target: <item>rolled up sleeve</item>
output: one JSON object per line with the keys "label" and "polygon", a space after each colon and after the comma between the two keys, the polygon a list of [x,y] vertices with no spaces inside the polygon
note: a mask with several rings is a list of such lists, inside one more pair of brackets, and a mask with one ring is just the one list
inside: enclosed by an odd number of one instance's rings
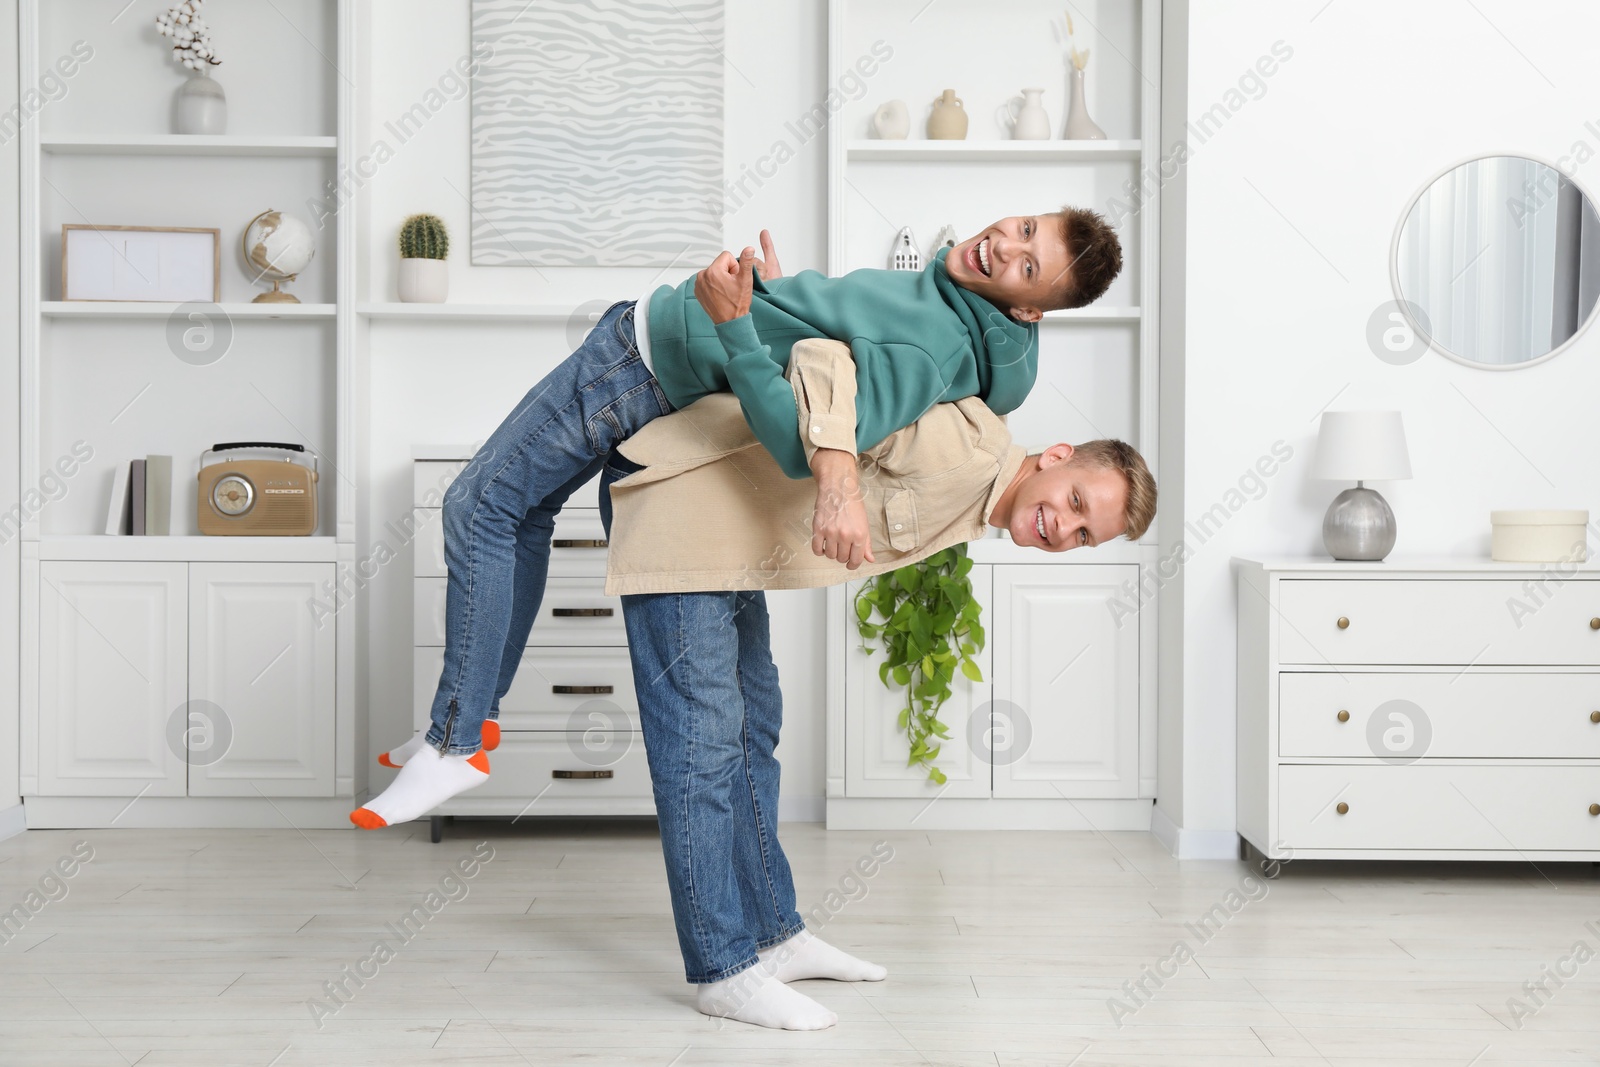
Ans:
{"label": "rolled up sleeve", "polygon": [[808,463],[818,448],[833,449],[855,456],[857,452],[856,368],[849,346],[842,342],[825,339],[807,339],[795,343],[791,349],[788,376],[794,391],[801,441]]}

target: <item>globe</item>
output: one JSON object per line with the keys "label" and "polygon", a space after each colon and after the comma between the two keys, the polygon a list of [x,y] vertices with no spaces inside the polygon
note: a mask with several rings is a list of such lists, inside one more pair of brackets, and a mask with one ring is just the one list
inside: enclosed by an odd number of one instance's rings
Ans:
{"label": "globe", "polygon": [[310,228],[296,217],[269,209],[256,216],[245,228],[242,237],[242,250],[254,281],[266,278],[273,281],[273,290],[256,295],[253,302],[299,303],[298,298],[282,289],[282,282],[291,280],[308,266],[315,254],[315,238]]}

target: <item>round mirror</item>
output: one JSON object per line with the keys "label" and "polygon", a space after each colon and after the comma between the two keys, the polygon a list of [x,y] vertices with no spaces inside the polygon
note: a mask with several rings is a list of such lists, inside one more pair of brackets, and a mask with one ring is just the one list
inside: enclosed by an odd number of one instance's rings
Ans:
{"label": "round mirror", "polygon": [[1555,168],[1535,160],[1513,156],[1489,156],[1468,161],[1443,172],[1417,194],[1406,209],[1396,235],[1390,270],[1397,296],[1413,327],[1447,356],[1477,366],[1506,370],[1551,357],[1574,339],[1589,322],[1600,294],[1600,216],[1585,192]]}

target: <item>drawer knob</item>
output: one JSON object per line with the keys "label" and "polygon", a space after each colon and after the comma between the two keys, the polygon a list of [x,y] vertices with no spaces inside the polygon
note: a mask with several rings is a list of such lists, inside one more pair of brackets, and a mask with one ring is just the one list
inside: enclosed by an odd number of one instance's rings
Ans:
{"label": "drawer knob", "polygon": [[1600,710],[1590,712],[1589,718],[1592,723],[1600,724]]}
{"label": "drawer knob", "polygon": [[579,779],[588,780],[613,778],[613,771],[609,769],[583,770],[563,770],[557,769],[552,771],[552,779]]}
{"label": "drawer knob", "polygon": [[1600,617],[1592,617],[1589,623],[1591,630],[1600,630]]}
{"label": "drawer knob", "polygon": [[1347,722],[1350,717],[1348,710],[1341,709],[1337,714],[1337,718],[1339,722]]}
{"label": "drawer knob", "polygon": [[1591,816],[1600,816],[1600,803],[1593,803],[1589,806],[1588,811]]}
{"label": "drawer knob", "polygon": [[604,539],[553,539],[552,548],[575,548],[602,549],[608,547],[608,541]]}
{"label": "drawer knob", "polygon": [[1349,809],[1349,805],[1345,802],[1342,801],[1337,804],[1335,809],[1338,814],[1343,815],[1347,813]]}
{"label": "drawer knob", "polygon": [[615,610],[611,608],[552,608],[553,617],[611,617]]}
{"label": "drawer knob", "polygon": [[[1342,630],[1348,628],[1350,624],[1349,619],[1341,616],[1338,619],[1336,624],[1338,628]],[[1600,622],[1600,619],[1595,621]]]}
{"label": "drawer knob", "polygon": [[563,695],[571,694],[582,695],[608,695],[614,693],[614,687],[610,685],[552,685],[552,694]]}

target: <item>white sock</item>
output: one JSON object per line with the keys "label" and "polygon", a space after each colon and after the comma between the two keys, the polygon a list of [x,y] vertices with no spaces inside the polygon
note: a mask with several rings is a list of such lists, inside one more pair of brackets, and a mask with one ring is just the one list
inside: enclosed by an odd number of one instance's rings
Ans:
{"label": "white sock", "polygon": [[430,746],[425,745],[408,760],[394,780],[384,792],[350,815],[351,821],[363,829],[373,829],[410,821],[428,812],[450,798],[486,782],[489,776],[489,760],[482,751],[469,756],[444,756]]}
{"label": "white sock", "polygon": [[407,761],[426,745],[426,730],[419,730],[413,737],[401,745],[381,755],[378,761],[381,765],[397,768],[403,767]]}
{"label": "white sock", "polygon": [[836,1014],[804,995],[787,987],[769,973],[761,964],[757,964],[728,978],[697,986],[697,1009],[708,1016],[731,1019],[766,1027],[793,1030],[815,1030],[830,1027],[838,1023]]}
{"label": "white sock", "polygon": [[840,981],[883,981],[887,975],[886,968],[854,957],[828,944],[808,931],[802,931],[789,939],[757,953],[761,961],[778,980],[785,983],[805,979],[830,979]]}

